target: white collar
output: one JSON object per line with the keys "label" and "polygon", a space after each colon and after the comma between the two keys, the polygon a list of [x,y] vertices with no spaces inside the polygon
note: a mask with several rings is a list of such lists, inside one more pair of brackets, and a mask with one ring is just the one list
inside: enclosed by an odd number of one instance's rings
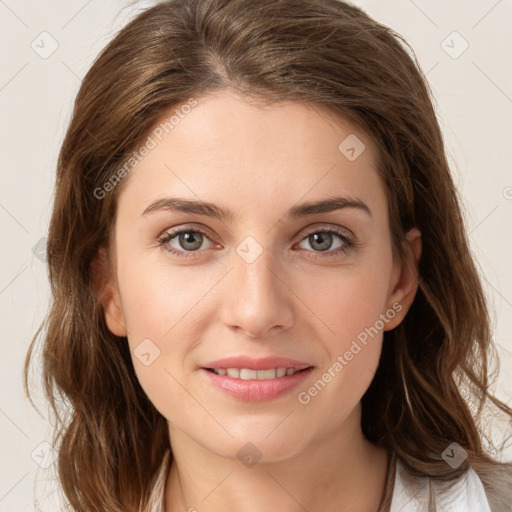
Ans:
{"label": "white collar", "polygon": [[[470,469],[454,482],[451,488],[444,490],[447,484],[431,478],[431,484],[434,496],[437,512],[491,512],[482,482],[474,470]],[[406,469],[401,462],[397,459],[395,482],[390,512],[428,512],[429,484],[429,477],[413,477]]]}
{"label": "white collar", "polygon": [[[443,490],[444,484],[432,478],[431,483],[436,505],[436,512],[491,512],[482,482],[474,470],[470,469],[456,481],[451,488],[446,491]],[[398,459],[396,459],[396,470],[394,487],[390,512],[428,512],[429,482],[428,477],[418,477],[412,476]],[[167,450],[159,471],[156,477],[148,508],[152,512],[164,512],[163,506],[165,491],[165,486],[168,469],[170,450]]]}

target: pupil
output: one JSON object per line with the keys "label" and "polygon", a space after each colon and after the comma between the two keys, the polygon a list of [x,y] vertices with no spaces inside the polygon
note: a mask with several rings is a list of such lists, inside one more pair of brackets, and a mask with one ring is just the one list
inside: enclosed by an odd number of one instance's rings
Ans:
{"label": "pupil", "polygon": [[[194,234],[194,232],[186,232],[181,235],[181,238],[180,242],[184,248],[186,248],[190,250],[198,249],[201,245],[201,238],[200,240],[201,235],[198,233]],[[195,239],[196,235],[199,235],[196,239],[194,243],[194,237]],[[192,246],[187,246],[187,244],[190,244],[191,242]]]}
{"label": "pupil", "polygon": [[320,241],[320,247],[317,247],[319,251],[324,251],[329,249],[331,245],[332,241],[332,235],[329,233],[325,233],[319,234],[317,233],[312,235],[313,241],[314,242],[310,242],[313,248],[318,241]]}

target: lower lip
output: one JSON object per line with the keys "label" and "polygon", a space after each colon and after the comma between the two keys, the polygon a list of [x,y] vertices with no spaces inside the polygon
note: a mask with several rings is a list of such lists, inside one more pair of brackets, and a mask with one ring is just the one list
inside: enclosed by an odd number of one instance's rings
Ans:
{"label": "lower lip", "polygon": [[247,380],[233,378],[226,375],[219,375],[204,368],[200,369],[201,373],[208,379],[211,384],[227,394],[235,398],[243,401],[258,402],[270,401],[284,395],[297,387],[306,380],[312,371],[313,367],[307,369],[291,375],[269,379],[257,380],[259,379]]}

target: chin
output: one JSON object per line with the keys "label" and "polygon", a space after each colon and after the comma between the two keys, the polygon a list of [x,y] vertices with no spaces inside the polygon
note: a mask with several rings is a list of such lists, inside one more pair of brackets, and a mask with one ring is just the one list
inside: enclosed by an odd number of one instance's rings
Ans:
{"label": "chin", "polygon": [[228,442],[221,444],[222,448],[219,451],[219,444],[212,446],[205,445],[205,447],[216,453],[220,456],[233,460],[238,460],[248,467],[252,467],[255,463],[260,464],[270,464],[280,462],[292,458],[304,448],[304,436],[297,438],[288,435],[284,436],[280,436],[276,431],[267,436],[271,429],[267,432],[263,433],[249,430],[244,434],[240,433]]}

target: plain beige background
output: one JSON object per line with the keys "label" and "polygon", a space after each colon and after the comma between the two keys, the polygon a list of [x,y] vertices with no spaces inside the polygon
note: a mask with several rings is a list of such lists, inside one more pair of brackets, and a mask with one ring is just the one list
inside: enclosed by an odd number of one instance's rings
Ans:
{"label": "plain beige background", "polygon": [[[45,265],[41,258],[51,209],[56,159],[80,81],[98,52],[133,13],[152,2],[141,2],[135,7],[128,7],[129,0],[86,0],[56,1],[0,0],[0,90],[2,150],[0,154],[0,234],[1,238],[0,295],[1,356],[0,361],[0,511],[34,511],[34,491],[44,499],[38,510],[58,510],[51,505],[53,487],[44,481],[55,467],[47,442],[50,438],[49,424],[33,410],[22,391],[21,369],[30,339],[44,317],[49,302],[49,289]],[[512,400],[512,245],[511,237],[512,209],[511,137],[512,81],[512,37],[510,26],[512,7],[510,0],[451,1],[435,0],[361,0],[356,3],[374,17],[402,34],[414,49],[433,89],[455,180],[461,193],[472,248],[482,270],[482,276],[494,311],[495,339],[499,349],[502,369],[496,392],[510,404]],[[512,460],[512,449],[507,449],[505,459]],[[40,409],[46,414],[46,404],[39,401]]]}

